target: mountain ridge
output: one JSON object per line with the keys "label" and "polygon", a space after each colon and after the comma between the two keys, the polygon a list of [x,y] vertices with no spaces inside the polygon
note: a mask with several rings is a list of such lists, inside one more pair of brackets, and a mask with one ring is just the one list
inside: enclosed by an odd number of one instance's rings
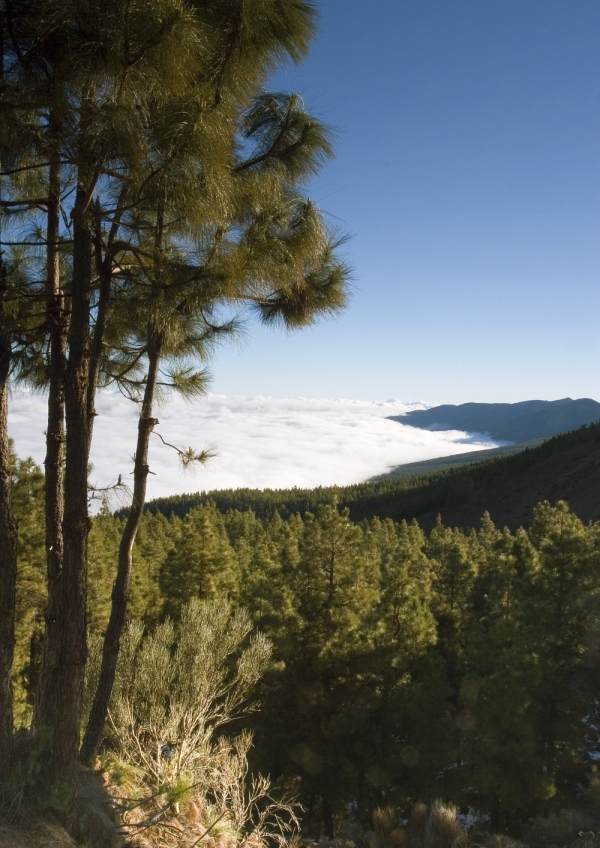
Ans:
{"label": "mountain ridge", "polygon": [[415,410],[396,416],[389,416],[389,420],[422,429],[435,430],[460,430],[472,433],[485,433],[495,440],[515,443],[550,437],[600,421],[600,403],[590,398],[564,398],[554,401],[532,400],[515,403],[467,403],[458,405],[446,404],[422,410]]}

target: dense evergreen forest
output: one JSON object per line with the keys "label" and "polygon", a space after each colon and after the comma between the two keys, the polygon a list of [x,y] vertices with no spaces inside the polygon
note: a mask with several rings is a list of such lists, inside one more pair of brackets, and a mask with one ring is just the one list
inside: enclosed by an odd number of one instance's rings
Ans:
{"label": "dense evergreen forest", "polygon": [[[248,489],[223,490],[155,499],[145,506],[148,511],[183,518],[193,507],[213,501],[222,512],[234,509],[242,511],[251,509],[259,518],[271,518],[277,513],[283,518],[316,510],[321,503],[334,502],[349,509],[351,519],[355,521],[377,517],[390,518],[396,521],[418,519],[427,525],[433,524],[439,511],[454,507],[460,507],[477,500],[496,484],[513,481],[516,475],[525,473],[531,476],[533,470],[545,461],[562,456],[579,446],[597,446],[600,442],[600,422],[555,436],[537,447],[527,449],[515,455],[504,456],[421,476],[383,479],[344,487],[320,487],[313,489],[264,490]],[[597,498],[593,498],[591,518],[600,517]],[[587,504],[582,511],[589,512]]]}
{"label": "dense evergreen forest", "polygon": [[[485,514],[476,530],[451,529],[438,522],[426,531],[416,523],[377,517],[353,519],[341,491],[339,503],[326,502],[330,492],[317,489],[298,512],[278,513],[283,497],[268,510],[242,501],[243,511],[204,500],[180,516],[153,510],[145,513],[135,546],[130,618],[141,620],[149,633],[167,617],[177,622],[187,601],[194,597],[249,611],[254,627],[273,642],[272,659],[259,687],[260,708],[249,719],[256,738],[251,764],[297,795],[304,806],[304,832],[331,835],[346,819],[367,823],[373,809],[387,803],[407,813],[415,803],[441,797],[488,815],[491,828],[519,834],[560,810],[577,808],[575,830],[593,826],[600,781],[594,762],[600,755],[598,701],[600,694],[600,522],[584,525],[563,502],[538,504],[528,529],[498,529]],[[43,625],[44,585],[43,475],[30,461],[15,461],[15,504],[20,524],[17,655],[15,665],[18,722],[27,724],[35,687]],[[106,628],[123,519],[104,509],[94,520],[90,538],[90,587],[88,610],[91,643]],[[478,472],[493,475],[497,466],[492,463]],[[410,492],[410,481],[402,481],[397,491]],[[563,439],[584,438],[583,431]],[[530,461],[521,454],[509,461]],[[552,451],[556,439],[541,448]]]}

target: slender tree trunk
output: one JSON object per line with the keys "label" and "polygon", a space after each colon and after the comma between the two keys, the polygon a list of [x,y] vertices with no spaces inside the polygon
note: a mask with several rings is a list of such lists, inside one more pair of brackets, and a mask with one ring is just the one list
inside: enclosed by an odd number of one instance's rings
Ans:
{"label": "slender tree trunk", "polygon": [[322,815],[323,833],[325,838],[330,840],[334,839],[333,809],[330,801],[326,798],[322,798]]}
{"label": "slender tree trunk", "polygon": [[[113,687],[120,646],[120,640],[126,617],[131,576],[133,549],[143,512],[147,488],[149,440],[154,427],[159,422],[152,417],[155,392],[161,353],[161,336],[152,319],[148,325],[148,373],[138,425],[138,434],[134,466],[134,486],[132,502],[119,547],[117,575],[111,597],[111,612],[104,640],[100,674],[80,754],[81,761],[88,766],[93,765],[101,741]],[[159,209],[155,234],[156,270],[152,289],[155,296],[160,273],[160,255],[163,231],[163,212]],[[110,264],[104,268],[104,276],[110,280]],[[116,234],[114,227],[110,237]]]}
{"label": "slender tree trunk", "polygon": [[69,352],[65,375],[66,461],[64,480],[64,515],[63,528],[64,550],[61,584],[61,618],[56,683],[56,715],[53,725],[53,779],[65,800],[65,822],[70,829],[74,824],[74,803],[77,786],[80,719],[86,657],[87,547],[90,524],[87,496],[88,462],[93,422],[88,405],[91,335],[90,330],[91,308],[91,228],[86,191],[79,185],[73,217],[73,276]]}
{"label": "slender tree trunk", "polygon": [[4,300],[6,289],[6,277],[0,251],[0,778],[8,771],[10,765],[13,724],[13,696],[11,678],[15,638],[15,608],[17,565],[17,525],[12,511],[10,454],[8,436],[8,381],[11,351],[10,338],[4,325]]}
{"label": "slender tree trunk", "polygon": [[494,793],[491,798],[490,821],[491,828],[493,832],[497,832],[500,830],[501,818],[500,799],[498,795]]}
{"label": "slender tree trunk", "polygon": [[67,336],[66,318],[60,286],[59,252],[58,248],[60,212],[60,166],[55,156],[50,168],[47,240],[46,310],[50,352],[48,372],[49,386],[45,468],[45,530],[48,597],[46,611],[46,624],[40,673],[36,696],[32,726],[34,730],[44,727],[54,727],[57,714],[57,701],[58,647],[63,616],[61,607],[62,597],[63,538],[62,527],[64,510],[63,479],[65,434],[64,427],[65,404],[64,397],[64,377],[66,364]]}
{"label": "slender tree trunk", "polygon": [[[6,272],[3,260],[2,246],[0,241],[0,778],[10,769],[13,725],[13,695],[11,677],[15,639],[15,617],[18,533],[11,502],[11,474],[8,432],[8,383],[11,355],[11,340],[5,322]],[[4,30],[0,24],[0,82],[4,76]],[[0,236],[2,222],[0,210]]]}
{"label": "slender tree trunk", "polygon": [[133,498],[119,548],[117,577],[113,586],[111,612],[103,644],[103,653],[100,674],[81,750],[81,760],[86,765],[93,765],[102,737],[114,681],[122,631],[125,623],[131,575],[133,547],[143,513],[149,469],[148,454],[150,435],[158,420],[152,417],[154,396],[160,358],[160,344],[156,333],[149,349],[149,370],[138,425],[138,433],[135,457]]}

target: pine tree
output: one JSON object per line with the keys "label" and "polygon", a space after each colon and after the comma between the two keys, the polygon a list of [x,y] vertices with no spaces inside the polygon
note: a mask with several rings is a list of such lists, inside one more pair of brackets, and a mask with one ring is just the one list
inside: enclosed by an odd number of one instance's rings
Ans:
{"label": "pine tree", "polygon": [[163,599],[160,593],[159,578],[160,572],[167,557],[177,546],[181,537],[181,520],[174,516],[167,520],[161,513],[154,514],[145,513],[142,520],[133,553],[133,561],[131,595],[128,607],[129,618],[142,620],[148,625],[156,624],[162,616]]}
{"label": "pine tree", "polygon": [[213,600],[219,597],[229,598],[237,592],[237,563],[235,553],[228,540],[221,517],[213,504],[191,510],[182,523],[182,535],[176,549],[167,556],[160,573],[160,585],[164,600],[164,613],[178,619],[181,608],[190,598],[195,597],[205,600]]}
{"label": "pine tree", "polygon": [[[371,531],[376,538],[381,558],[381,600],[376,613],[378,627],[371,664],[374,675],[373,684],[378,696],[370,722],[370,770],[365,775],[362,807],[368,809],[391,799],[386,787],[402,785],[407,781],[412,785],[422,765],[434,766],[435,757],[425,751],[423,741],[411,726],[410,711],[421,690],[420,672],[430,649],[437,641],[437,627],[431,608],[433,568],[425,552],[427,539],[416,523],[396,525],[389,520],[382,522],[376,519],[371,524]],[[428,743],[432,742],[436,732],[430,729]]]}
{"label": "pine tree", "polygon": [[[362,740],[372,701],[369,668],[373,645],[374,611],[379,598],[379,562],[374,544],[359,527],[350,522],[347,511],[338,511],[334,505],[322,506],[316,516],[308,514],[299,530],[297,555],[286,568],[291,603],[286,607],[285,635],[275,641],[275,656],[285,662],[285,667],[277,676],[276,691],[269,690],[268,719],[270,730],[282,745],[275,753],[278,768],[293,769],[302,777],[302,797],[317,795],[321,798],[320,816],[325,834],[332,836],[334,811],[357,785],[358,773],[353,761]],[[286,539],[276,520],[273,529]],[[288,753],[286,766],[280,761],[284,750]]]}
{"label": "pine tree", "polygon": [[532,683],[530,646],[524,632],[523,592],[528,579],[528,568],[521,561],[515,538],[508,530],[498,531],[486,514],[480,530],[472,540],[473,554],[478,563],[471,608],[464,625],[465,667],[459,690],[459,719],[461,734],[461,750],[467,782],[476,779],[478,798],[483,798],[491,814],[493,829],[503,829],[513,823],[525,798],[530,802],[539,791],[540,762],[536,755],[529,705],[532,692]]}
{"label": "pine tree", "polygon": [[88,558],[89,570],[88,605],[88,631],[91,636],[95,636],[104,632],[110,615],[110,603],[111,593],[115,578],[116,564],[120,539],[122,532],[123,520],[114,518],[110,512],[107,505],[103,504],[99,512],[92,521],[89,539],[89,554]]}
{"label": "pine tree", "polygon": [[16,585],[17,577],[17,527],[12,506],[10,455],[8,432],[8,382],[11,363],[11,345],[12,341],[7,319],[7,271],[0,252],[0,764],[0,777],[10,768],[12,743],[13,719],[13,696],[11,676],[14,653]]}
{"label": "pine tree", "polygon": [[546,797],[557,795],[557,803],[565,786],[576,781],[581,773],[581,755],[585,726],[580,717],[593,709],[594,695],[587,666],[584,662],[587,641],[596,612],[598,553],[591,533],[562,501],[553,506],[543,502],[536,507],[529,535],[538,555],[538,567],[532,575],[524,602],[527,606],[527,634],[537,667],[533,690],[532,717],[537,752],[544,763],[543,781]]}
{"label": "pine tree", "polygon": [[[263,319],[301,327],[320,314],[335,312],[344,302],[347,271],[335,256],[335,243],[314,206],[300,195],[296,188],[331,152],[321,125],[306,115],[297,98],[258,94],[268,73],[288,57],[298,61],[306,52],[315,24],[315,8],[302,0],[284,0],[276,6],[264,0],[250,10],[244,2],[176,3],[172,0],[65,4],[57,0],[33,4],[23,1],[8,8],[12,68],[25,96],[5,108],[23,116],[27,130],[17,142],[5,132],[2,141],[2,162],[9,153],[15,170],[31,169],[45,186],[45,285],[40,294],[44,318],[26,346],[31,357],[21,377],[45,372],[50,392],[47,461],[46,531],[48,540],[49,606],[35,727],[52,729],[54,781],[66,803],[66,818],[72,825],[85,645],[89,519],[87,509],[87,468],[93,428],[95,392],[104,375],[111,379],[111,356],[125,336],[111,335],[111,309],[122,291],[139,300],[143,284],[179,278],[180,315],[208,314],[217,297],[253,304]],[[137,453],[137,481],[145,480],[144,445],[153,420],[150,400],[164,335],[151,311],[141,355],[149,369],[145,381],[147,399]],[[130,270],[143,265],[147,241],[134,236],[145,213],[153,209],[155,213],[150,277]],[[168,254],[182,239],[214,260],[210,268]],[[224,269],[234,288],[213,290],[233,247],[239,271]],[[177,193],[183,216],[172,230],[168,218]],[[128,576],[125,572],[118,601],[124,609]],[[1,660],[10,662],[10,633]],[[125,542],[129,569],[133,531]],[[12,607],[11,578],[6,581],[8,606]],[[9,508],[8,493],[1,491],[2,508]],[[175,383],[185,378],[185,369],[172,376]],[[189,168],[195,146],[196,169]],[[186,198],[180,193],[189,175]],[[59,254],[68,244],[62,267]],[[11,629],[12,616],[1,618]]]}
{"label": "pine tree", "polygon": [[[108,364],[107,375],[130,392],[143,394],[135,457],[133,501],[124,530],[98,688],[82,749],[83,761],[91,761],[99,743],[117,657],[119,637],[125,618],[134,541],[141,518],[147,476],[149,439],[157,420],[153,418],[154,398],[166,365],[170,386],[189,395],[199,395],[204,389],[203,372],[188,366],[191,358],[205,359],[209,342],[232,329],[232,323],[219,325],[213,318],[214,305],[250,302],[266,323],[281,320],[288,328],[302,327],[319,315],[334,312],[344,304],[346,270],[333,254],[335,245],[314,206],[299,193],[298,182],[312,174],[331,151],[325,130],[305,112],[296,97],[261,95],[248,104],[277,46],[276,30],[282,21],[272,16],[259,33],[241,4],[238,25],[229,33],[228,54],[237,53],[238,72],[247,74],[254,63],[257,80],[251,88],[232,77],[227,98],[223,77],[198,79],[175,99],[161,101],[150,111],[148,160],[126,179],[120,196],[138,198],[133,213],[112,220],[109,233],[124,229],[127,247],[119,243],[127,262],[125,303],[134,306],[134,323],[122,328],[122,341],[113,344],[122,359]],[[185,463],[206,458],[191,450],[179,453]],[[110,255],[101,261],[110,287]],[[189,260],[191,239],[199,262]],[[128,307],[115,313],[132,317]],[[246,106],[242,122],[238,124],[240,108]],[[298,19],[298,39],[302,30]]]}

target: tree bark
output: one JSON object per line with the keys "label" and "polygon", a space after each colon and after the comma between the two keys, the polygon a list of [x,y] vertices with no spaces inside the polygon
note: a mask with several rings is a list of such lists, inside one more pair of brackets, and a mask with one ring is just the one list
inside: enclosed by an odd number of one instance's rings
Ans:
{"label": "tree bark", "polygon": [[64,425],[65,406],[64,393],[64,381],[67,347],[66,317],[60,285],[59,251],[60,195],[60,166],[55,156],[50,168],[47,237],[46,315],[49,338],[49,359],[48,374],[49,384],[45,468],[45,530],[48,597],[46,611],[46,621],[40,673],[35,702],[32,728],[36,731],[43,727],[54,727],[57,714],[57,702],[58,646],[63,617],[61,605],[62,601],[63,535],[62,526],[64,511],[63,477],[65,432]]}
{"label": "tree bark", "polygon": [[69,333],[69,352],[65,375],[66,461],[64,479],[64,512],[63,529],[64,549],[62,577],[60,581],[60,630],[57,655],[56,694],[56,715],[53,724],[53,783],[64,801],[65,823],[69,829],[74,825],[74,803],[77,787],[80,720],[86,656],[87,547],[90,524],[87,496],[88,462],[94,416],[89,414],[88,401],[90,370],[91,269],[92,265],[90,215],[86,199],[91,194],[79,184],[73,218],[73,272],[71,318]]}

